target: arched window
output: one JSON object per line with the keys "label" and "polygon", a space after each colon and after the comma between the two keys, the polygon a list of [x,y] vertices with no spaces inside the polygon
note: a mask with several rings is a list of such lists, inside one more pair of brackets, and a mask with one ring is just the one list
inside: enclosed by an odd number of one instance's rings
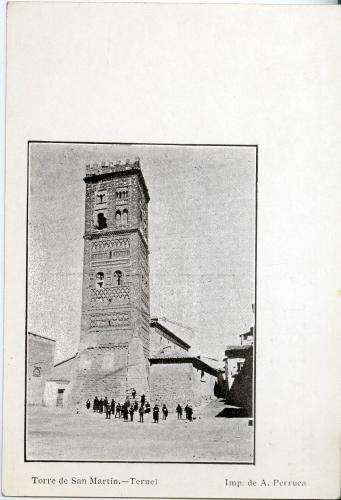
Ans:
{"label": "arched window", "polygon": [[128,223],[128,210],[126,209],[123,210],[122,219],[122,223],[123,225],[127,225]]}
{"label": "arched window", "polygon": [[120,210],[117,210],[115,216],[116,225],[120,225],[121,223],[121,214]]}
{"label": "arched window", "polygon": [[117,286],[122,284],[122,280],[123,276],[121,270],[120,272],[119,270],[114,272],[114,277],[116,281]]}
{"label": "arched window", "polygon": [[102,272],[98,272],[96,275],[96,287],[100,289],[101,288],[103,287],[104,281],[104,273]]}
{"label": "arched window", "polygon": [[107,222],[106,218],[103,213],[98,213],[97,216],[97,229],[102,229],[107,228]]}

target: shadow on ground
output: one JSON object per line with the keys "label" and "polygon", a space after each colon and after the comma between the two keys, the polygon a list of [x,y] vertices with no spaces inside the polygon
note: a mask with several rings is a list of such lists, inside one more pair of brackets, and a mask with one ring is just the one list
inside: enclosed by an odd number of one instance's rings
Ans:
{"label": "shadow on ground", "polygon": [[247,412],[244,408],[232,407],[225,407],[223,410],[218,413],[215,417],[230,418],[246,418],[248,417]]}

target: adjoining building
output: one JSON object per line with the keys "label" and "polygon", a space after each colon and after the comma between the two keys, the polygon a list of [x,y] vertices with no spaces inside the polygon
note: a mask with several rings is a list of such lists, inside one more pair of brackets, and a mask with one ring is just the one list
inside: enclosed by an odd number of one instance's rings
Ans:
{"label": "adjoining building", "polygon": [[71,394],[72,382],[75,378],[75,374],[78,362],[78,352],[75,355],[54,365],[50,370],[46,378],[44,397],[44,403],[46,406],[61,407],[68,406],[70,394]]}
{"label": "adjoining building", "polygon": [[30,405],[41,405],[44,401],[44,395],[45,385],[48,375],[54,364],[55,349],[56,341],[47,337],[30,332],[28,332],[27,337],[27,403]]}
{"label": "adjoining building", "polygon": [[241,345],[237,346],[227,346],[225,353],[225,386],[226,402],[230,405],[235,406],[241,409],[245,416],[253,417],[253,394],[254,376],[253,378],[254,369],[253,352],[254,348],[253,341],[253,334],[254,332],[253,327],[246,333],[240,335],[241,339]]}
{"label": "adjoining building", "polygon": [[[190,403],[194,405],[199,405],[214,398],[214,390],[219,372],[211,361],[218,361],[203,356],[191,354],[191,346],[169,328],[170,322],[164,319],[152,318],[150,324],[150,346],[149,371],[150,399],[153,404],[166,404],[169,408],[174,410],[177,404]],[[70,398],[76,378],[77,368],[79,361],[79,353],[51,367],[46,376],[44,402],[46,406],[61,407],[70,405]],[[100,394],[94,393],[93,389],[89,389],[86,399],[96,396],[108,396],[119,400],[123,396],[115,392]],[[131,389],[124,396],[131,394]]]}

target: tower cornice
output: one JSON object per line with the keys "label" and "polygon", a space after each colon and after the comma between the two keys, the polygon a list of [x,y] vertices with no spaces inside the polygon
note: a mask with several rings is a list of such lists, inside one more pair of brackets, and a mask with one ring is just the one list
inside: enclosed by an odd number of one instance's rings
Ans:
{"label": "tower cornice", "polygon": [[105,180],[119,177],[130,176],[133,174],[137,175],[143,190],[147,203],[150,201],[150,197],[142,172],[139,168],[133,168],[128,169],[115,171],[111,171],[99,173],[95,173],[90,175],[85,176],[83,180],[86,183],[95,183],[101,180]]}
{"label": "tower cornice", "polygon": [[148,254],[149,254],[148,244],[147,243],[140,229],[138,228],[132,228],[128,229],[125,229],[108,231],[97,233],[88,233],[84,234],[83,238],[87,240],[91,240],[103,238],[103,236],[111,236],[129,234],[134,233],[138,233],[145,247]]}

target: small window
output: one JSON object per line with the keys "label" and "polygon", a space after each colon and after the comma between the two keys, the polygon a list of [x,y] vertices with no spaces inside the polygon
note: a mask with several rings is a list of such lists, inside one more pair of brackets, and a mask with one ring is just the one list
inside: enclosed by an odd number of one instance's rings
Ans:
{"label": "small window", "polygon": [[97,196],[97,204],[101,204],[106,203],[106,195],[103,191],[102,193],[98,193]]}

